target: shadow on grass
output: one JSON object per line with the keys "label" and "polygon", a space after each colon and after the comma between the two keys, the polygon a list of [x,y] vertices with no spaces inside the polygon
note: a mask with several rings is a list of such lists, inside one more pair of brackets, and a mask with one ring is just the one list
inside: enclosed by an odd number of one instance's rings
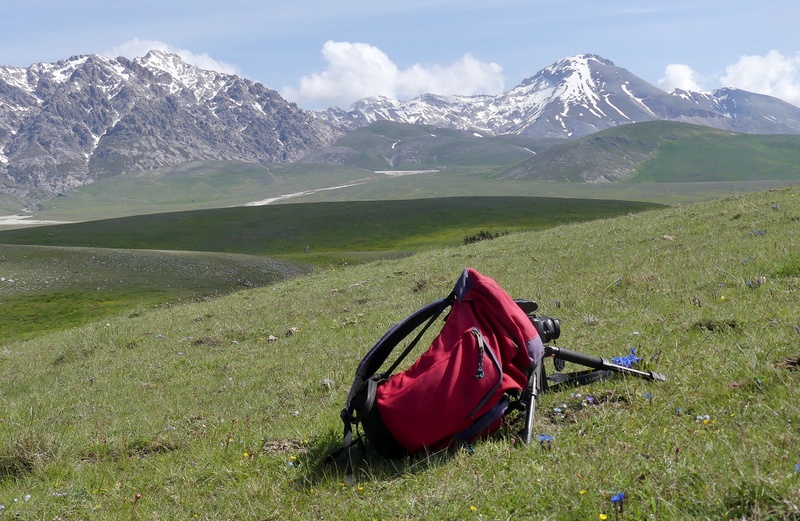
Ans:
{"label": "shadow on grass", "polygon": [[[466,450],[466,448],[449,448],[430,453],[422,453],[395,459],[386,459],[369,446],[369,442],[353,444],[350,450],[352,458],[352,469],[354,482],[365,481],[390,481],[405,475],[424,472],[431,468],[445,464],[460,450]],[[308,452],[305,456],[304,466],[307,472],[292,483],[296,488],[307,490],[326,483],[342,485],[348,483],[347,473],[348,457],[346,451],[342,450],[342,433],[331,430],[311,442]]]}

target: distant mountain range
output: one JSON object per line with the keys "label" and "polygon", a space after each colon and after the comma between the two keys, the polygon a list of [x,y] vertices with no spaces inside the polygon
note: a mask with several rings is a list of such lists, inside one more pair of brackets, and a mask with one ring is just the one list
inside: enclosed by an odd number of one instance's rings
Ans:
{"label": "distant mountain range", "polygon": [[319,152],[355,130],[382,120],[481,133],[486,136],[516,135],[546,141],[574,140],[621,124],[660,120],[691,123],[734,132],[760,134],[800,134],[800,109],[779,99],[735,89],[722,89],[709,93],[678,91],[668,94],[600,56],[586,54],[562,59],[500,95],[458,96],[424,95],[404,102],[381,97],[362,99],[346,110],[334,108],[323,111],[304,111],[263,85],[239,77],[199,69],[166,52],[155,51],[134,60],[88,55],[26,68],[0,67],[0,193],[30,200],[43,199],[105,177],[201,160],[234,160],[261,163],[304,161],[347,162],[347,158]]}
{"label": "distant mountain range", "polygon": [[276,92],[250,80],[200,69],[185,63],[177,55],[154,51],[132,61],[125,58],[111,59],[95,55],[74,57],[55,63],[34,65],[28,68],[0,67],[0,176],[3,180],[4,191],[19,195],[55,193],[105,177],[197,160],[239,160],[251,162],[283,162],[297,159],[313,149],[330,143],[343,132],[285,100]]}
{"label": "distant mountain range", "polygon": [[477,129],[496,134],[520,134],[536,137],[577,138],[622,124],[658,120],[692,123],[735,132],[765,134],[800,134],[800,108],[773,97],[727,88],[705,93],[677,90],[669,94],[609,61],[596,55],[585,54],[562,59],[525,80],[511,90],[496,96],[439,96],[428,94],[406,101],[397,101],[382,97],[367,98],[357,102],[347,112],[330,108],[325,114],[332,115],[339,125],[356,122],[360,127],[380,119],[450,128]]}

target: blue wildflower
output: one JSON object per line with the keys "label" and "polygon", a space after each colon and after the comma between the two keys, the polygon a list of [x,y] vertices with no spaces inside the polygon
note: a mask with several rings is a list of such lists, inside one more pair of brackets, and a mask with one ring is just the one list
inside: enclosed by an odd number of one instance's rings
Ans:
{"label": "blue wildflower", "polygon": [[755,230],[751,233],[756,236],[766,235],[767,231],[765,230]]}
{"label": "blue wildflower", "polygon": [[619,513],[624,513],[624,504],[625,496],[624,492],[620,492],[610,497],[612,503]]}
{"label": "blue wildflower", "polygon": [[554,439],[553,436],[542,434],[537,434],[537,439],[542,446],[545,447],[549,448],[551,446]]}
{"label": "blue wildflower", "polygon": [[616,357],[611,358],[612,363],[620,366],[627,367],[631,367],[642,359],[636,356],[636,348],[631,346],[629,355]]}
{"label": "blue wildflower", "polygon": [[796,463],[794,467],[794,472],[800,474],[800,463]]}

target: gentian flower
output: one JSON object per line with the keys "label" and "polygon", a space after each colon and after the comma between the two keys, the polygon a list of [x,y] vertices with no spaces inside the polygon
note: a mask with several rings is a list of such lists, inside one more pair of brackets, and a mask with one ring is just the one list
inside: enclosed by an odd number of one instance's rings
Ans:
{"label": "gentian flower", "polygon": [[630,354],[625,356],[615,357],[611,358],[612,363],[625,367],[632,367],[632,365],[638,363],[641,359],[636,356],[636,348],[631,346],[630,350]]}

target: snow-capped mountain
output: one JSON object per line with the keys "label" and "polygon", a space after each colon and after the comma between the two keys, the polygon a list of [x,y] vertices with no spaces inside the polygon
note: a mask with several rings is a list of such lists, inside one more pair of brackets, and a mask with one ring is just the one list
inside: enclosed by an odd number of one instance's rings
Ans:
{"label": "snow-capped mountain", "polygon": [[36,64],[28,68],[0,67],[0,179],[5,191],[21,195],[58,192],[101,178],[135,170],[145,170],[192,160],[236,159],[257,162],[293,161],[311,149],[328,144],[342,134],[262,85],[239,77],[200,69],[183,62],[178,56],[154,50],[144,57],[131,60],[123,58],[111,59],[95,55],[73,57],[60,62]]}
{"label": "snow-capped mountain", "polygon": [[363,125],[382,119],[400,122],[466,129],[475,128],[496,134],[516,133],[539,137],[577,138],[621,124],[657,120],[668,120],[699,124],[737,132],[800,134],[800,108],[771,97],[733,89],[723,89],[708,93],[677,91],[670,94],[648,83],[610,61],[596,55],[584,54],[560,60],[523,81],[511,90],[496,96],[437,96],[428,94],[408,101],[397,101],[382,97],[369,98],[356,102],[347,112],[332,108],[326,113],[326,118]]}
{"label": "snow-capped mountain", "polygon": [[336,108],[320,111],[304,111],[263,85],[235,76],[199,69],[168,53],[155,51],[135,60],[88,55],[24,68],[0,67],[0,192],[26,197],[45,197],[105,177],[197,160],[236,160],[265,163],[293,161],[330,144],[351,130],[381,120],[481,131],[494,134],[522,134],[537,137],[576,138],[621,124],[654,120],[683,121],[739,132],[800,134],[800,108],[771,97],[727,88],[709,93],[678,91],[668,94],[600,56],[585,54],[559,60],[501,95],[459,96],[424,95],[404,102],[378,97],[360,100],[347,111]]}

